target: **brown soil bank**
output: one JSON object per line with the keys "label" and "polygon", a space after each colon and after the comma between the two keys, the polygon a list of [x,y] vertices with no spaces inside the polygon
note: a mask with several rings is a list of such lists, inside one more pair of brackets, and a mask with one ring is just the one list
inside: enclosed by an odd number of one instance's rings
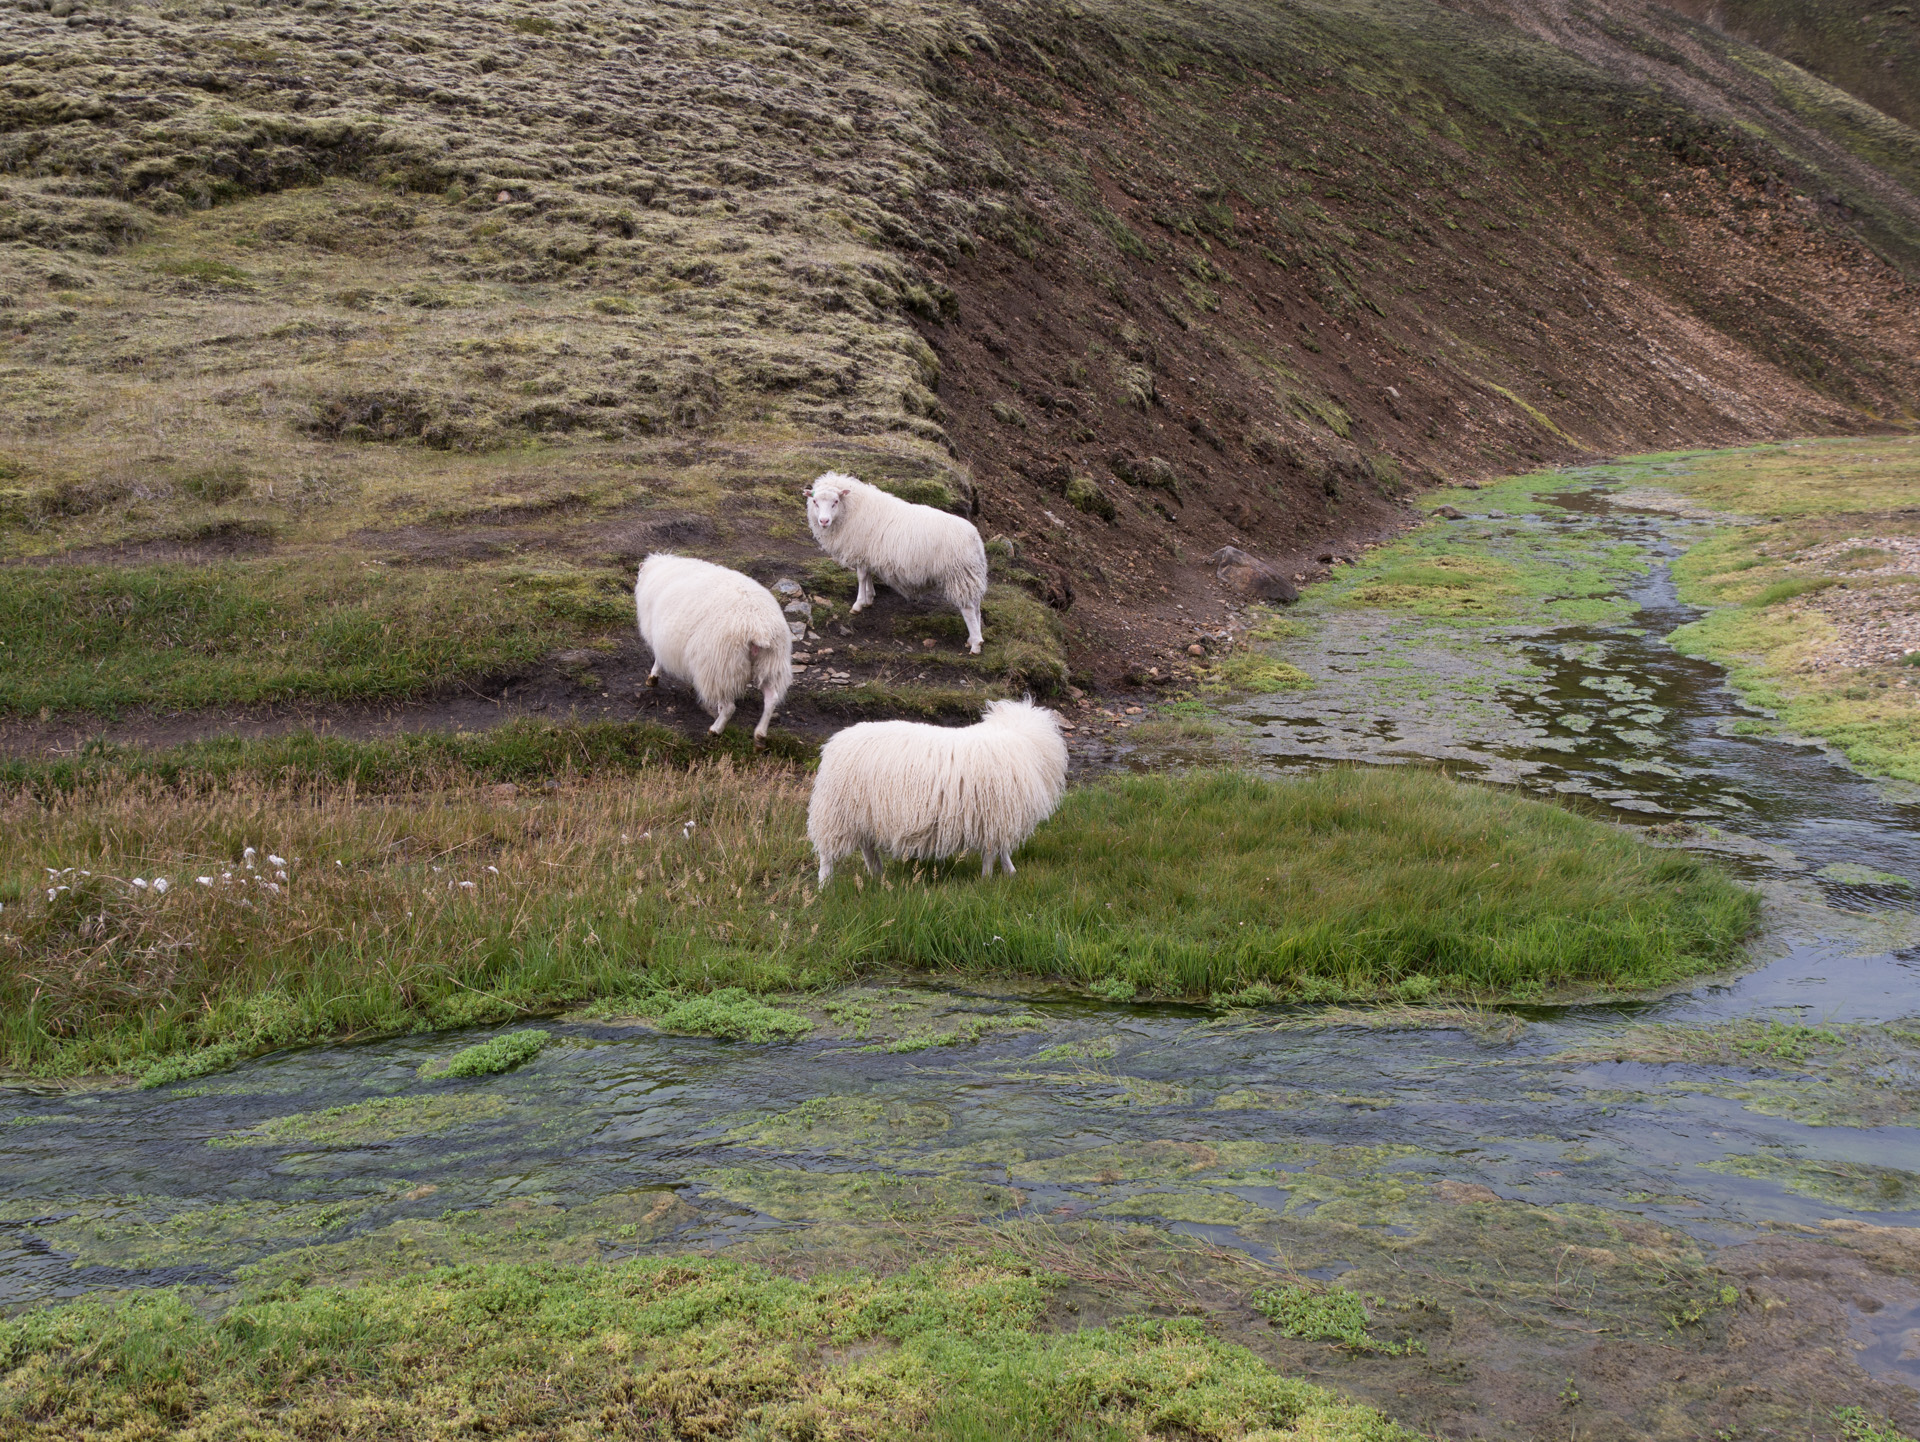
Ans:
{"label": "brown soil bank", "polygon": [[[0,700],[15,715],[89,714],[130,704],[97,635],[43,639],[69,620],[196,656],[209,681],[170,706],[383,702],[494,687],[627,629],[619,594],[649,547],[691,548],[771,577],[806,558],[796,486],[831,463],[972,509],[1066,623],[1073,670],[1110,681],[1220,620],[1209,552],[1231,540],[1306,576],[1319,554],[1395,524],[1401,496],[1424,481],[1611,451],[1910,424],[1920,385],[1920,137],[1841,92],[1706,25],[1621,4],[1570,20],[1545,3],[1478,15],[1419,0],[1254,5],[720,4],[419,5],[371,14],[318,3],[218,6],[23,0],[0,45],[0,559],[38,563],[0,630],[42,676],[84,655],[91,672]],[[1046,673],[1024,649],[1009,684]]]}

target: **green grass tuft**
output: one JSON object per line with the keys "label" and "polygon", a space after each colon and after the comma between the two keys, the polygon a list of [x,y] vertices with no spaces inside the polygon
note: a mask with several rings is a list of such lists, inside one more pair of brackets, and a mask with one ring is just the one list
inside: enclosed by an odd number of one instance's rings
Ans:
{"label": "green grass tuft", "polygon": [[441,1066],[425,1065],[420,1070],[420,1076],[431,1078],[470,1078],[501,1073],[517,1068],[537,1056],[552,1040],[548,1033],[536,1030],[524,1030],[494,1037],[487,1041],[458,1051]]}

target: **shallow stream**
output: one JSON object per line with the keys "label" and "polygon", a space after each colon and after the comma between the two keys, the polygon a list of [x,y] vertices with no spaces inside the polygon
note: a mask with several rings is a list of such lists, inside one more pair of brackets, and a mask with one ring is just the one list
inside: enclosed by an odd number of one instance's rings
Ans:
{"label": "shallow stream", "polygon": [[[1465,774],[1588,799],[1679,844],[1713,849],[1768,891],[1773,928],[1756,969],[1653,1002],[1430,1015],[1311,1009],[1222,1013],[1061,997],[867,987],[813,1010],[821,1029],[802,1043],[761,1046],[663,1035],[644,1026],[576,1020],[546,1024],[559,1043],[513,1074],[461,1081],[424,1080],[420,1069],[478,1037],[430,1036],[278,1053],[211,1079],[148,1091],[8,1093],[0,1104],[0,1308],[125,1286],[184,1284],[216,1294],[251,1265],[250,1277],[352,1275],[472,1257],[613,1257],[873,1223],[946,1225],[1011,1216],[1142,1221],[1319,1278],[1340,1277],[1389,1293],[1409,1256],[1422,1266],[1421,1294],[1460,1308],[1496,1265],[1511,1308],[1572,1332],[1654,1335],[1714,1297],[1706,1258],[1770,1229],[1920,1221],[1920,924],[1920,794],[1864,780],[1819,745],[1777,735],[1725,688],[1715,667],[1677,655],[1659,639],[1685,620],[1664,565],[1698,523],[1609,507],[1592,472],[1539,509],[1450,523],[1490,553],[1602,555],[1619,582],[1607,603],[1562,620],[1545,604],[1522,623],[1435,618],[1349,604],[1351,587],[1308,598],[1283,653],[1318,684],[1239,707],[1248,746],[1275,766],[1442,761]],[[1872,1305],[1847,1303],[1850,1352],[1878,1380],[1920,1384],[1920,1295],[1891,1284]],[[1461,1240],[1462,1204],[1501,1207],[1507,1242]]]}

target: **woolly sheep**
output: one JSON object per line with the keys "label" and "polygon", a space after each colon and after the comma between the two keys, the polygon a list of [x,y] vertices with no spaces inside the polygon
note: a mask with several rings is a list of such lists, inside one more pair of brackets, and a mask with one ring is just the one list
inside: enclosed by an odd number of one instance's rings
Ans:
{"label": "woolly sheep", "polygon": [[754,687],[763,695],[763,713],[753,734],[757,744],[764,742],[771,718],[792,684],[792,637],[779,603],[767,589],[742,573],[698,559],[658,552],[647,557],[638,572],[635,599],[639,631],[655,658],[646,683],[654,687],[662,673],[692,685],[701,706],[716,718],[709,732],[720,735],[735,710],[737,697]]}
{"label": "woolly sheep", "polygon": [[1026,699],[991,702],[977,724],[960,729],[903,721],[864,722],[836,733],[823,747],[809,806],[807,834],[819,858],[819,885],[827,885],[837,862],[860,851],[870,872],[880,871],[879,848],[898,858],[942,858],[977,849],[983,856],[983,879],[993,876],[996,857],[1009,876],[1015,871],[1010,855],[1058,806],[1069,762],[1057,714]]}
{"label": "woolly sheep", "polygon": [[901,592],[936,591],[959,610],[967,625],[970,652],[979,654],[982,644],[981,605],[989,583],[985,549],[978,531],[968,520],[928,506],[912,504],[846,474],[827,472],[815,479],[806,499],[809,525],[816,542],[836,561],[856,571],[859,589],[852,609],[855,614],[872,604],[874,578]]}

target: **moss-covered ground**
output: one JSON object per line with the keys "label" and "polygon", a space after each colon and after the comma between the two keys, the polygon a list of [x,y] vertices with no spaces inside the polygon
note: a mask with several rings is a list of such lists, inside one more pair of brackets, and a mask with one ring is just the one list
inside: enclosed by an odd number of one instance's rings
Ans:
{"label": "moss-covered ground", "polygon": [[719,1258],[648,1258],[592,1268],[478,1262],[394,1279],[247,1297],[212,1321],[171,1293],[82,1305],[0,1324],[0,1357],[7,1369],[4,1405],[25,1437],[97,1439],[182,1427],[285,1439],[321,1432],[412,1439],[454,1417],[484,1418],[488,1436],[965,1438],[1010,1436],[1140,1440],[1177,1430],[1192,1438],[1391,1442],[1412,1434],[1322,1388],[1282,1377],[1245,1348],[1220,1341],[1196,1318],[1139,1317],[1062,1333],[1042,1326],[1060,1279],[1018,1257],[969,1247],[901,1272],[795,1276]]}
{"label": "moss-covered ground", "polygon": [[[440,786],[379,793],[290,770],[270,781],[241,769],[220,787],[105,771],[62,788],[18,784],[6,801],[0,955],[6,1065],[44,1074],[159,1065],[156,1082],[231,1063],[240,1054],[308,1039],[493,1021],[592,1001],[655,1018],[662,1030],[757,1039],[804,1034],[813,1023],[768,1006],[753,993],[814,989],[875,973],[1042,977],[1171,997],[1237,996],[1257,984],[1269,998],[1431,1000],[1654,986],[1728,961],[1755,920],[1757,901],[1709,865],[1556,806],[1423,774],[1345,771],[1281,780],[1230,770],[1116,779],[1078,788],[1021,852],[1017,877],[983,886],[968,864],[893,866],[877,883],[856,872],[818,893],[804,832],[805,774],[775,762],[743,768],[727,760],[557,778],[535,790],[448,774]],[[980,1026],[927,1023],[872,1037],[893,1051],[929,1050],[978,1036]],[[204,1052],[207,1067],[164,1059]]]}

